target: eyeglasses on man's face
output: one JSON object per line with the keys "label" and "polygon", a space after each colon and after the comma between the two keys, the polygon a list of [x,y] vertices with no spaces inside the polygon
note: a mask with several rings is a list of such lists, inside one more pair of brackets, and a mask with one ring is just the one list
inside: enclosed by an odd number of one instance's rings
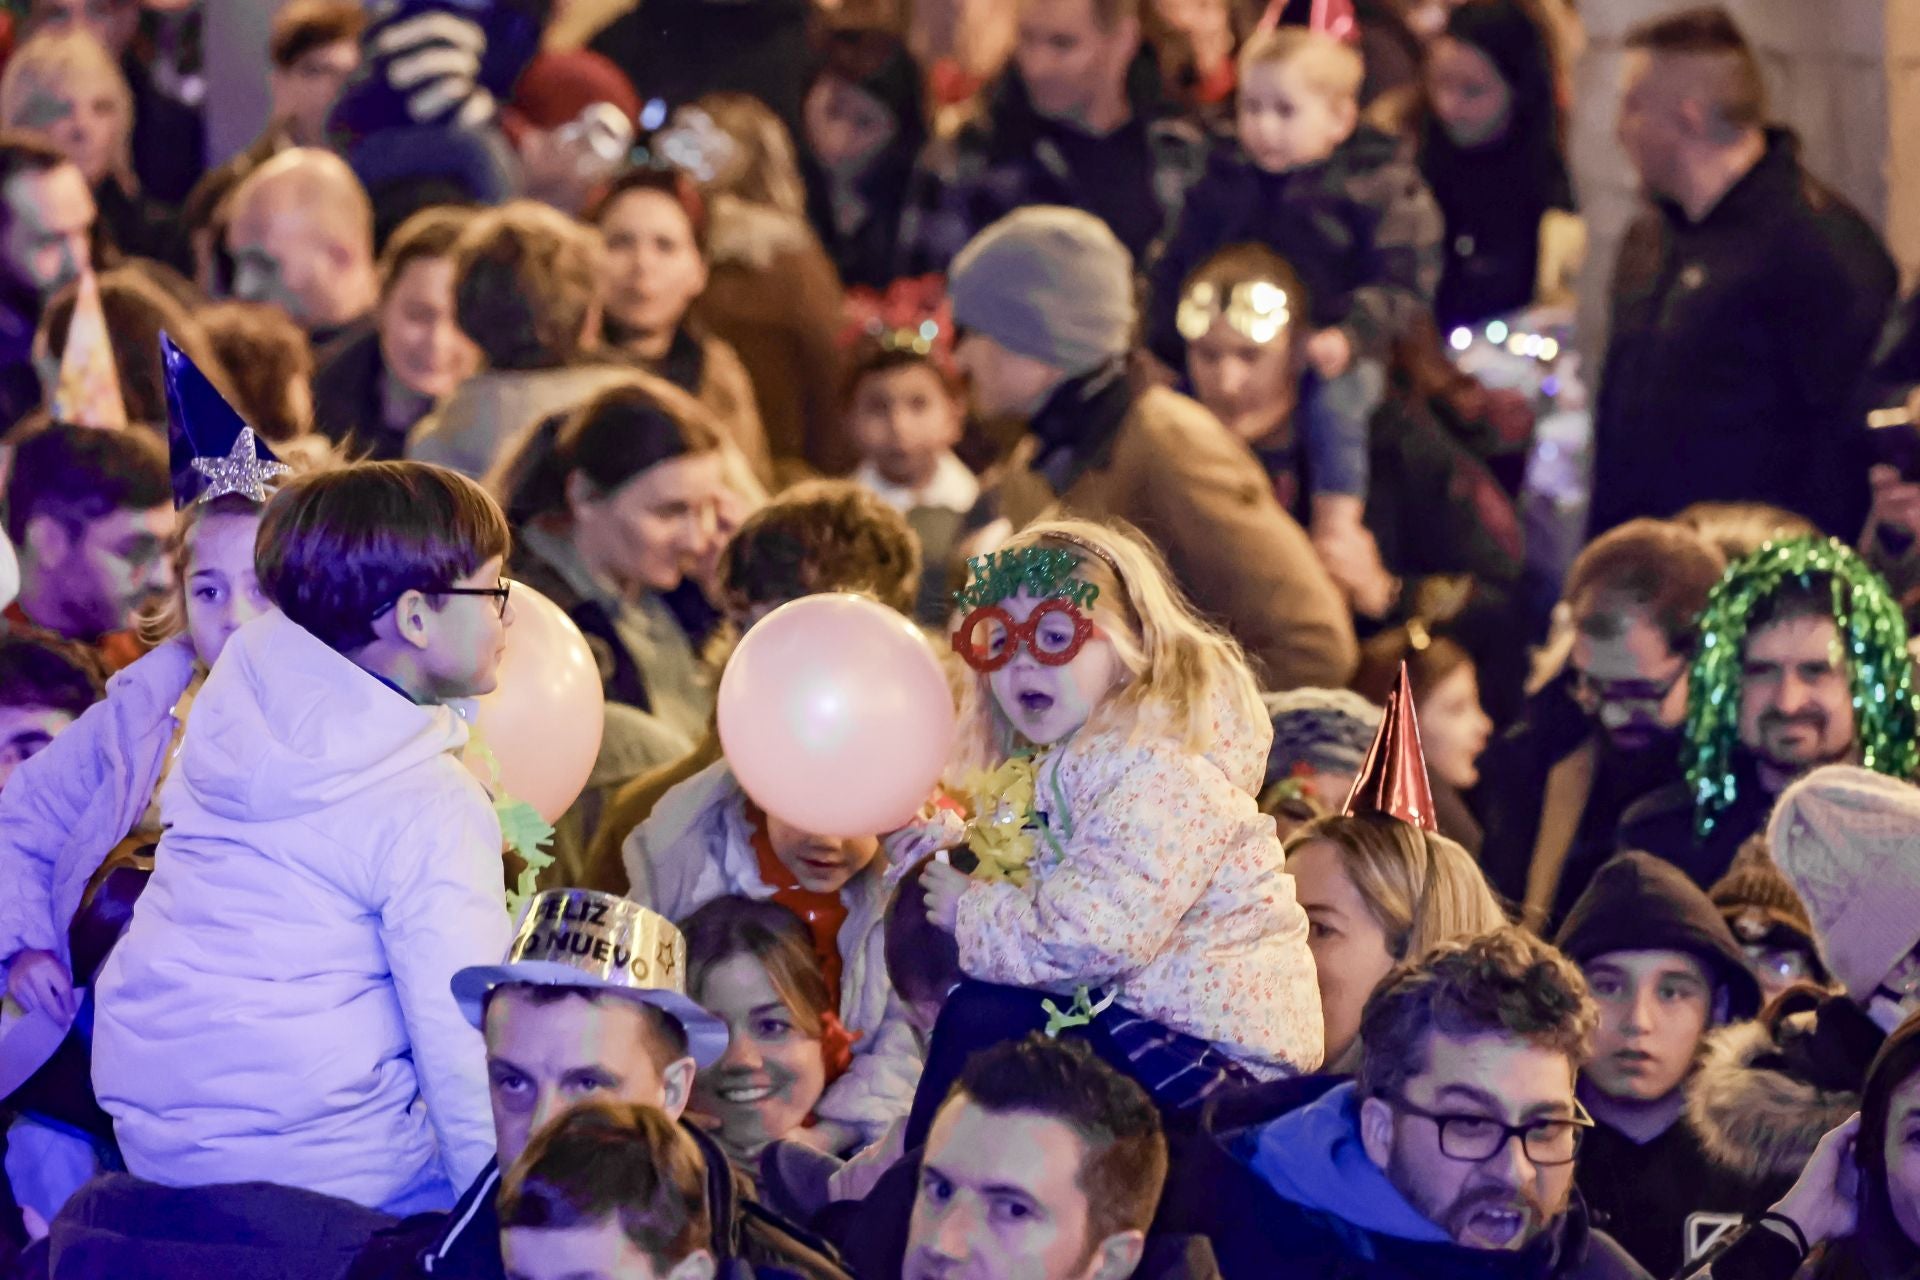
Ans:
{"label": "eyeglasses on man's face", "polygon": [[1616,708],[1623,711],[1637,711],[1650,714],[1658,712],[1688,669],[1683,661],[1665,681],[1640,679],[1608,680],[1596,677],[1577,667],[1570,668],[1570,688],[1574,701],[1590,716],[1605,708]]}
{"label": "eyeglasses on man's face", "polygon": [[1513,1126],[1495,1117],[1466,1112],[1437,1112],[1421,1107],[1397,1092],[1383,1091],[1378,1095],[1397,1110],[1432,1122],[1437,1126],[1440,1152],[1450,1159],[1476,1164],[1498,1156],[1516,1137],[1531,1164],[1546,1167],[1573,1163],[1585,1131],[1596,1123],[1577,1100],[1573,1101],[1574,1115],[1570,1118],[1544,1118]]}

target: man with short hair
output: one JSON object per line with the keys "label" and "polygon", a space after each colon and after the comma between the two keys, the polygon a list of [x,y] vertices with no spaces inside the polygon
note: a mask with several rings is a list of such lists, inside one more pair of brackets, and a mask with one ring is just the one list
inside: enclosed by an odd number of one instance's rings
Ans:
{"label": "man with short hair", "polygon": [[1097,1060],[1083,1045],[1034,1036],[983,1051],[971,1060],[935,1119],[921,1157],[919,1191],[912,1213],[903,1280],[1022,1275],[1042,1280],[1126,1280],[1138,1267],[1167,1172],[1167,1149],[1159,1115],[1141,1086]]}
{"label": "man with short hair", "polygon": [[1252,1133],[1250,1167],[1261,1184],[1251,1198],[1234,1198],[1217,1229],[1215,1246],[1250,1275],[1354,1275],[1431,1280],[1435,1277],[1495,1274],[1532,1280],[1624,1280],[1645,1275],[1609,1237],[1593,1228],[1574,1183],[1574,1162],[1591,1121],[1574,1095],[1577,1073],[1589,1057],[1598,1013],[1574,965],[1531,934],[1510,927],[1442,945],[1396,969],[1376,988],[1362,1016],[1360,1073]]}
{"label": "man with short hair", "polygon": [[1169,1150],[1159,1114],[1140,1084],[1101,1061],[1076,1038],[1050,1039],[1038,1033],[982,1051],[971,1059],[933,1120],[926,1143],[884,1172],[865,1200],[832,1205],[817,1219],[836,1234],[855,1275],[906,1280],[1127,1280],[1211,1280],[1220,1274],[1207,1241],[1194,1236],[1149,1232],[1168,1178]]}
{"label": "man with short hair", "polygon": [[358,179],[339,157],[322,149],[299,147],[276,154],[243,179],[232,195],[226,245],[233,260],[233,293],[239,300],[278,305],[305,330],[318,348],[374,308],[379,290],[374,258],[372,206]]}
{"label": "man with short hair", "polygon": [[904,275],[939,273],[975,234],[1023,205],[1056,204],[1081,208],[1103,220],[1137,261],[1174,222],[1186,192],[1204,169],[1207,144],[1194,124],[1166,110],[1157,99],[1151,69],[1138,64],[1142,49],[1138,0],[1020,0],[1018,37],[1011,65],[986,95],[987,112],[951,138],[932,141],[917,164],[903,213],[900,241]]}
{"label": "man with short hair", "polygon": [[630,382],[637,376],[631,366],[596,359],[600,347],[602,246],[597,232],[549,206],[530,200],[517,200],[475,213],[453,246],[455,319],[480,350],[485,369],[468,379],[411,430],[406,447],[407,458],[436,463],[480,479],[505,460],[536,424],[574,409],[615,384]]}
{"label": "man with short hair", "polygon": [[1809,537],[1768,545],[1731,565],[1711,594],[1699,625],[1700,647],[1688,677],[1692,687],[1683,758],[1686,780],[1645,796],[1622,816],[1618,847],[1647,850],[1677,864],[1698,886],[1708,888],[1726,873],[1741,845],[1765,824],[1775,798],[1794,780],[1824,763],[1856,763],[1895,777],[1910,777],[1916,765],[1915,725],[1920,718],[1904,620],[1886,585],[1856,554],[1837,541]]}
{"label": "man with short hair", "polygon": [[[504,963],[459,971],[452,981],[453,996],[485,1037],[489,1086],[496,1136],[496,1157],[445,1217],[417,1219],[374,1241],[349,1274],[355,1280],[427,1275],[458,1280],[503,1280],[497,1195],[503,1168],[512,1165],[547,1124],[578,1102],[604,1100],[645,1105],[681,1120],[697,1068],[717,1061],[727,1046],[727,1027],[685,995],[686,946],[681,933],[665,918],[623,898],[590,890],[564,889],[542,892],[528,904]],[[704,1162],[717,1268],[723,1276],[731,1259],[782,1267],[809,1280],[844,1280],[844,1273],[826,1248],[757,1206],[710,1137],[682,1121]]]}
{"label": "man with short hair", "polygon": [[1703,891],[1671,865],[1642,852],[1624,854],[1603,866],[1574,906],[1554,941],[1580,967],[1601,1013],[1594,1053],[1582,1072],[1578,1095],[1596,1121],[1580,1149],[1574,1176],[1597,1225],[1606,1230],[1652,1275],[1668,1276],[1702,1252],[1716,1233],[1771,1202],[1767,1191],[1710,1159],[1686,1113],[1686,1089],[1708,1030],[1754,1017],[1761,1003],[1758,983],[1724,920]]}
{"label": "man with short hair", "polygon": [[84,176],[61,152],[36,134],[0,131],[0,434],[40,403],[40,388],[32,363],[33,343],[44,303],[91,264],[96,205]]}
{"label": "man with short hair", "polygon": [[1483,869],[1498,893],[1523,905],[1525,922],[1550,931],[1561,920],[1599,866],[1616,853],[1616,834],[1622,814],[1643,796],[1680,780],[1680,732],[1687,710],[1687,669],[1696,647],[1698,617],[1726,564],[1719,551],[1694,531],[1672,522],[1641,518],[1598,537],[1573,562],[1562,597],[1572,621],[1573,643],[1563,672],[1529,699],[1522,718],[1497,740],[1482,760]]}
{"label": "man with short hair", "polygon": [[137,613],[170,589],[170,569],[165,549],[175,518],[167,452],[157,436],[145,430],[108,431],[54,423],[18,444],[5,486],[6,536],[18,550],[21,570],[20,594],[0,617],[13,626],[36,628],[93,647],[109,672],[128,665],[144,651],[133,629]]}
{"label": "man with short hair", "polygon": [[1839,537],[1856,537],[1866,508],[1866,472],[1856,396],[1898,283],[1893,262],[1865,219],[1803,169],[1794,137],[1770,126],[1758,58],[1723,8],[1709,6],[1652,21],[1628,35],[1618,137],[1654,205],[1632,226],[1620,251],[1611,290],[1610,344],[1598,386],[1591,524],[1599,532],[1636,516],[1668,516],[1696,500],[1764,500],[1798,512]]}

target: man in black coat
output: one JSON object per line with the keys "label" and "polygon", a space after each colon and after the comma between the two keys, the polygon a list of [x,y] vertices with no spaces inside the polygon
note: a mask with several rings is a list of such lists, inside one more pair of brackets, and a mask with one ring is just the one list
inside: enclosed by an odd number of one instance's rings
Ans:
{"label": "man in black coat", "polygon": [[1312,1096],[1314,1081],[1284,1082],[1286,1113],[1257,1127],[1225,1135],[1211,1168],[1182,1169],[1159,1225],[1208,1234],[1227,1278],[1335,1277],[1374,1280],[1446,1280],[1493,1277],[1527,1280],[1644,1280],[1646,1274],[1605,1234],[1593,1229],[1572,1177],[1582,1135],[1593,1124],[1574,1096],[1575,1075],[1589,1054],[1597,1012],[1573,964],[1531,934],[1511,927],[1442,946],[1391,973],[1370,998],[1363,1017],[1360,1074]]}
{"label": "man in black coat", "polygon": [[1800,513],[1838,537],[1855,538],[1867,508],[1860,384],[1897,287],[1896,269],[1874,231],[1859,214],[1803,170],[1793,138],[1766,126],[1764,95],[1756,56],[1722,9],[1692,10],[1642,26],[1631,35],[1618,135],[1654,204],[1632,227],[1620,252],[1611,291],[1611,339],[1598,390],[1591,528],[1597,533],[1638,515],[1667,516],[1698,500],[1764,500]]}

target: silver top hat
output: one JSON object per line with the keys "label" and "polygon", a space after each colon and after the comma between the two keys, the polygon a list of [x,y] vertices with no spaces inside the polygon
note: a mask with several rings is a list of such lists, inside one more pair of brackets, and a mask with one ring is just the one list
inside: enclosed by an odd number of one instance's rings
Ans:
{"label": "silver top hat", "polygon": [[616,992],[660,1009],[678,1021],[686,1034],[690,1053],[702,1068],[724,1055],[729,1035],[726,1025],[688,998],[685,992],[686,942],[679,930],[666,918],[625,898],[586,889],[558,889],[541,892],[528,903],[506,958],[501,965],[469,967],[453,975],[451,990],[471,1024],[481,1027],[486,996],[496,987],[507,984],[575,987]]}

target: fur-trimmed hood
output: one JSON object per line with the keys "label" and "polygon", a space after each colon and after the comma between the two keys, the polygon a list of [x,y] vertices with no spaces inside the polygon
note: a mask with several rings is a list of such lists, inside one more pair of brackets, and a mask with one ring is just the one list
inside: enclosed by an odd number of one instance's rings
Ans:
{"label": "fur-trimmed hood", "polygon": [[[1703,1042],[1702,1059],[1687,1088],[1687,1114],[1709,1159],[1753,1182],[1796,1178],[1823,1134],[1852,1115],[1860,1105],[1860,1082],[1847,1087],[1832,1077],[1817,1081],[1799,1069],[1795,1043],[1813,1038],[1815,1013],[1808,1011],[1781,1018],[1735,1024],[1710,1033]],[[1867,1061],[1861,1060],[1858,1080],[1863,1082]]]}

